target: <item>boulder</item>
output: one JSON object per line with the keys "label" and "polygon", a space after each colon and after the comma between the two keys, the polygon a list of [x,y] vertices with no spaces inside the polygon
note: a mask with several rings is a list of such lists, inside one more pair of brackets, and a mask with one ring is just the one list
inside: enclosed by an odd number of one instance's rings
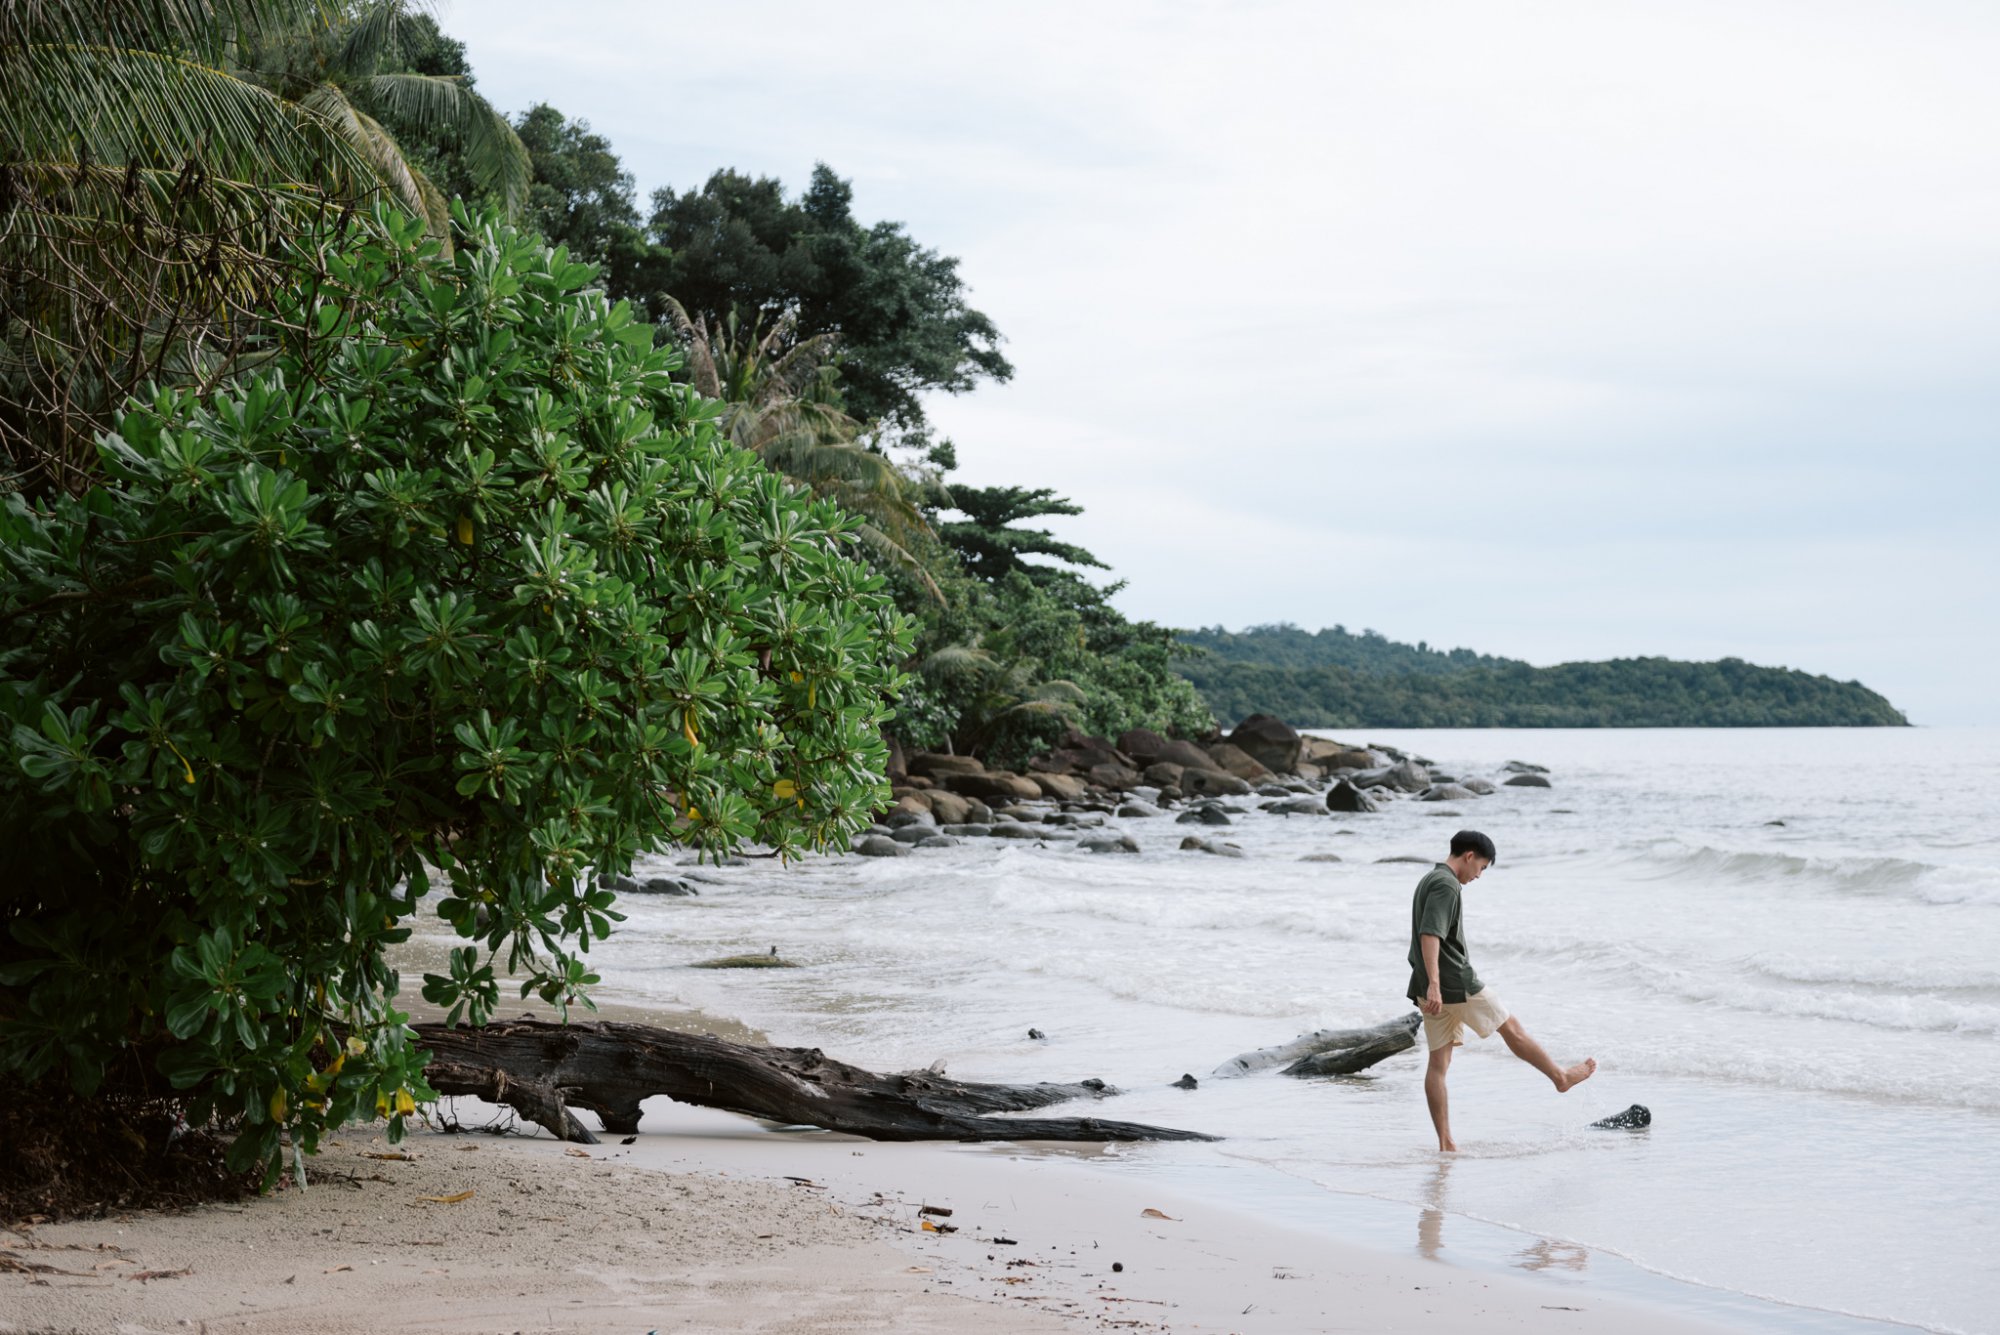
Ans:
{"label": "boulder", "polygon": [[893,830],[890,837],[897,843],[905,845],[913,845],[938,836],[939,832],[935,826],[916,824],[911,824]]}
{"label": "boulder", "polygon": [[1264,783],[1256,786],[1254,790],[1257,795],[1272,798],[1283,799],[1294,795],[1292,790],[1276,783]]}
{"label": "boulder", "polygon": [[1120,854],[1139,854],[1140,848],[1136,841],[1128,835],[1118,834],[1088,838],[1081,841],[1078,847],[1095,854],[1111,853]]}
{"label": "boulder", "polygon": [[1302,741],[1298,731],[1273,715],[1258,713],[1243,719],[1229,735],[1228,743],[1268,770],[1281,773],[1292,771],[1301,757]]}
{"label": "boulder", "polygon": [[919,850],[934,850],[958,846],[961,841],[957,838],[937,832],[931,830],[926,838],[910,846]]}
{"label": "boulder", "polygon": [[892,788],[892,810],[916,812],[928,812],[931,807],[931,794],[929,790],[921,790],[905,786]]}
{"label": "boulder", "polygon": [[988,837],[992,831],[990,825],[983,823],[948,824],[939,828],[941,833],[957,837]]}
{"label": "boulder", "polygon": [[1362,789],[1385,787],[1408,793],[1421,792],[1431,784],[1428,772],[1413,761],[1404,760],[1386,768],[1364,772],[1352,776],[1353,785]]}
{"label": "boulder", "polygon": [[650,877],[638,883],[635,888],[637,893],[655,894],[675,896],[699,896],[698,889],[685,880],[672,877]]}
{"label": "boulder", "polygon": [[934,826],[937,822],[934,813],[928,809],[914,811],[904,810],[892,812],[883,823],[890,831],[913,826]]}
{"label": "boulder", "polygon": [[1245,856],[1242,849],[1238,845],[1218,841],[1204,840],[1194,836],[1188,836],[1181,841],[1180,848],[1184,851],[1199,851],[1218,856],[1241,858]]}
{"label": "boulder", "polygon": [[859,855],[867,857],[899,857],[908,855],[909,849],[894,839],[877,835],[869,835],[854,844],[852,851]]}
{"label": "boulder", "polygon": [[1342,779],[1329,790],[1324,801],[1328,811],[1352,813],[1373,813],[1379,809],[1374,801],[1348,780]]}
{"label": "boulder", "polygon": [[1118,807],[1115,814],[1122,819],[1158,817],[1163,814],[1157,807],[1144,802],[1132,801]]}
{"label": "boulder", "polygon": [[1147,766],[1142,773],[1142,778],[1146,783],[1163,788],[1180,785],[1185,770],[1184,766],[1168,762],[1155,762]]}
{"label": "boulder", "polygon": [[983,824],[991,824],[994,820],[994,812],[986,803],[975,798],[967,798],[967,813],[965,818],[968,823]]}
{"label": "boulder", "polygon": [[908,772],[912,775],[921,775],[936,780],[950,774],[977,774],[986,772],[983,763],[972,757],[960,756],[941,753],[919,752],[909,756],[907,760]]}
{"label": "boulder", "polygon": [[1344,861],[1339,854],[1323,852],[1303,855],[1298,860],[1302,862],[1315,863],[1337,863]]}
{"label": "boulder", "polygon": [[976,773],[955,773],[942,776],[940,781],[947,790],[965,796],[984,800],[1037,799],[1042,796],[1042,789],[1031,779],[1006,771]]}
{"label": "boulder", "polygon": [[1478,795],[1458,783],[1440,783],[1425,789],[1419,796],[1420,801],[1433,802],[1476,799]]}
{"label": "boulder", "polygon": [[1230,818],[1218,805],[1204,804],[1185,811],[1176,818],[1176,823],[1187,824],[1199,824],[1213,826],[1227,826],[1233,823]]}
{"label": "boulder", "polygon": [[929,794],[931,813],[940,825],[965,823],[971,819],[972,800],[945,790],[939,790]]}
{"label": "boulder", "polygon": [[1144,781],[1140,772],[1121,762],[1115,761],[1106,761],[1093,766],[1087,772],[1088,781],[1098,788],[1116,791],[1122,791],[1141,786]]}
{"label": "boulder", "polygon": [[1135,728],[1122,733],[1117,740],[1117,748],[1142,765],[1152,763],[1168,745],[1167,739],[1160,734],[1149,729]]}
{"label": "boulder", "polygon": [[1184,771],[1179,787],[1184,794],[1191,797],[1201,796],[1246,795],[1252,790],[1245,780],[1217,771],[1189,768]]}
{"label": "boulder", "polygon": [[1547,774],[1549,771],[1547,767],[1527,762],[1516,760],[1510,760],[1503,767],[1506,772],[1514,774]]}
{"label": "boulder", "polygon": [[1489,781],[1482,778],[1472,777],[1461,781],[1464,787],[1479,796],[1490,795],[1497,791],[1496,787]]}
{"label": "boulder", "polygon": [[1217,768],[1244,780],[1259,780],[1271,777],[1271,770],[1246,752],[1227,741],[1211,743],[1206,749]]}
{"label": "boulder", "polygon": [[1543,774],[1537,773],[1517,773],[1505,781],[1505,786],[1521,787],[1548,788],[1552,787],[1551,781]]}
{"label": "boulder", "polygon": [[1154,763],[1169,763],[1192,769],[1220,771],[1220,767],[1207,751],[1191,742],[1179,740],[1169,742],[1154,758]]}
{"label": "boulder", "polygon": [[1076,800],[1082,798],[1087,791],[1086,785],[1080,780],[1067,774],[1049,773],[1035,773],[1030,776],[1039,787],[1043,795],[1057,800]]}
{"label": "boulder", "polygon": [[895,787],[919,790],[927,790],[934,787],[934,781],[926,776],[918,775],[905,775]]}
{"label": "boulder", "polygon": [[639,889],[637,882],[629,876],[600,874],[597,884],[600,889],[607,889],[619,894],[637,893]]}
{"label": "boulder", "polygon": [[1003,839],[1041,839],[1047,833],[1042,826],[1003,821],[990,827],[989,837]]}
{"label": "boulder", "polygon": [[1300,815],[1323,816],[1329,814],[1328,809],[1321,801],[1310,797],[1294,797],[1287,800],[1273,803],[1264,808],[1273,814],[1284,815]]}

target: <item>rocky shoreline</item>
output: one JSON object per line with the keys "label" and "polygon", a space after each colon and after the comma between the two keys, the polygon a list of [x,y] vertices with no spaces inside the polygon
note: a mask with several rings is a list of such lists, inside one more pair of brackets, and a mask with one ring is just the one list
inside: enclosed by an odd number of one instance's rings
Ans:
{"label": "rocky shoreline", "polygon": [[[851,848],[861,856],[896,857],[973,838],[1073,840],[1092,853],[1137,854],[1139,844],[1110,824],[1114,820],[1166,818],[1205,829],[1227,828],[1252,808],[1275,815],[1308,817],[1376,813],[1391,801],[1475,801],[1504,787],[1552,788],[1546,767],[1511,760],[1494,779],[1446,772],[1434,761],[1381,743],[1357,744],[1304,735],[1275,716],[1257,713],[1230,731],[1198,740],[1169,739],[1147,729],[1133,729],[1113,740],[1070,731],[1056,748],[1031,760],[1023,771],[990,769],[977,758],[940,753],[891,751],[892,803]],[[1236,844],[1190,832],[1179,847],[1220,856],[1242,856]]]}

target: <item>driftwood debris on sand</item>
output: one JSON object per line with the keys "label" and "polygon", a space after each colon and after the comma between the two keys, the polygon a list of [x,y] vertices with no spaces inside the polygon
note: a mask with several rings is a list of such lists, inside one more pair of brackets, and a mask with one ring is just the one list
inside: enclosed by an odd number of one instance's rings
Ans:
{"label": "driftwood debris on sand", "polygon": [[474,1028],[416,1024],[417,1043],[431,1053],[425,1077],[440,1094],[474,1096],[507,1106],[565,1140],[597,1144],[597,1137],[569,1110],[572,1105],[597,1113],[607,1133],[621,1135],[637,1131],[640,1100],[655,1095],[789,1124],[808,1125],[880,1140],[1045,1141],[1210,1140],[1196,1132],[1087,1117],[1000,1117],[993,1114],[1033,1110],[1080,1098],[1100,1098],[1118,1092],[1095,1079],[1069,1084],[974,1084],[930,1072],[879,1074],[827,1057],[820,1050],[755,1046],[641,1024],[612,1022],[557,1024],[522,1019]]}
{"label": "driftwood debris on sand", "polygon": [[1238,1076],[1282,1066],[1284,1075],[1315,1076],[1353,1074],[1414,1046],[1421,1016],[1414,1012],[1375,1026],[1359,1029],[1315,1031],[1286,1043],[1241,1054],[1223,1063],[1211,1074],[1215,1078]]}

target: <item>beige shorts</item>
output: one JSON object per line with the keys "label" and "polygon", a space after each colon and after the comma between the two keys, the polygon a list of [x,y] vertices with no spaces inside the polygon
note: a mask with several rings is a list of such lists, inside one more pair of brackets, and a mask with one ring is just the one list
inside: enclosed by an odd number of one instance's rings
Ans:
{"label": "beige shorts", "polygon": [[1428,1049],[1433,1051],[1449,1046],[1463,1045],[1463,1029],[1470,1027],[1479,1038],[1487,1038],[1510,1018],[1510,1011],[1487,988],[1458,1003],[1445,1003],[1439,1015],[1422,1014],[1422,1021]]}

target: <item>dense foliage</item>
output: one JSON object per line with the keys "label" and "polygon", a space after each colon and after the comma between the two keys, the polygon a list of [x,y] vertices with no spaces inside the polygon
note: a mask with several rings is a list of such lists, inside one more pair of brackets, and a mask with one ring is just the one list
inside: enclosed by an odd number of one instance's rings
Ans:
{"label": "dense foliage", "polygon": [[124,411],[102,448],[102,482],[80,497],[8,498],[0,519],[0,830],[9,865],[0,886],[0,1071],[144,1082],[148,1061],[205,1107],[242,1119],[235,1160],[275,1168],[281,1126],[308,1150],[322,1130],[356,1114],[402,1118],[426,1092],[385,956],[427,898],[465,941],[424,996],[480,1022],[498,1001],[497,970],[562,1009],[593,980],[583,956],[618,916],[596,873],[625,871],[636,853],[677,844],[717,852],[753,841],[784,854],[844,841],[883,799],[884,725],[908,638],[876,575],[850,556],[854,521],[772,473],[717,432],[720,409],[674,378],[680,355],[592,286],[595,270],[510,229],[464,222],[450,257],[411,219],[387,212],[339,246],[296,255],[256,368],[212,396],[166,389]]}
{"label": "dense foliage", "polygon": [[1408,673],[1445,674],[1476,666],[1496,667],[1516,665],[1516,661],[1480,654],[1464,647],[1444,651],[1421,641],[1414,646],[1391,640],[1373,629],[1354,633],[1339,625],[1311,633],[1289,622],[1250,626],[1240,632],[1230,632],[1219,626],[1181,632],[1180,639],[1189,649],[1213,661],[1297,669],[1340,667],[1368,673]]}
{"label": "dense foliage", "polygon": [[[1288,666],[1203,656],[1178,661],[1176,667],[1193,682],[1218,717],[1229,722],[1259,711],[1273,713],[1300,727],[1609,727],[1906,726],[1908,720],[1883,697],[1861,685],[1794,670],[1756,666],[1733,658],[1699,664],[1650,657],[1541,667],[1501,659],[1454,670],[1377,670],[1354,666]],[[1255,630],[1230,639],[1237,654],[1259,637]]]}

